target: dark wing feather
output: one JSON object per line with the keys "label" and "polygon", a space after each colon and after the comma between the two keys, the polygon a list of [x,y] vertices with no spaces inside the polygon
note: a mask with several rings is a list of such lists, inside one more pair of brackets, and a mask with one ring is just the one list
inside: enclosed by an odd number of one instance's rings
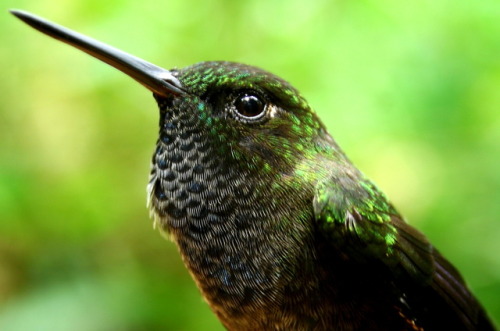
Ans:
{"label": "dark wing feather", "polygon": [[368,262],[378,261],[392,272],[396,286],[400,288],[414,319],[426,329],[437,330],[494,330],[483,309],[468,289],[458,271],[432,246],[424,235],[406,223],[381,192],[370,182],[360,177],[359,173],[335,172],[329,180],[318,184],[313,204],[319,230],[332,246],[361,264]]}
{"label": "dark wing feather", "polygon": [[430,270],[424,270],[424,266],[429,263],[410,258],[411,262],[403,265],[407,266],[411,265],[415,266],[410,270],[406,270],[414,278],[399,277],[399,283],[403,288],[407,288],[408,301],[422,321],[423,325],[432,325],[434,329],[473,330],[495,330],[482,307],[467,287],[462,277],[455,267],[448,262],[426,239],[421,233],[406,223],[399,217],[393,216],[392,221],[398,231],[398,238],[399,242],[396,246],[400,256],[426,256],[421,254],[407,254],[408,251],[420,250],[424,242],[428,244],[430,251],[429,261],[432,265],[430,277],[423,281],[418,275],[428,275]]}

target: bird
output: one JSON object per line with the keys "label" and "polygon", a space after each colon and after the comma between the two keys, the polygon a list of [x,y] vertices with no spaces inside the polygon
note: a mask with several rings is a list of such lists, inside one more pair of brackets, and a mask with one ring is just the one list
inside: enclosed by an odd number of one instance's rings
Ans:
{"label": "bird", "polygon": [[148,186],[148,205],[155,225],[177,245],[184,263],[208,304],[227,330],[495,330],[494,325],[455,267],[447,261],[420,231],[408,224],[382,191],[352,164],[300,92],[286,81],[258,67],[226,61],[201,62],[184,68],[168,70],[24,11],[10,10],[14,15],[32,27],[52,37],[77,48],[123,72],[140,83],[152,92],[159,109],[159,136],[152,159]]}

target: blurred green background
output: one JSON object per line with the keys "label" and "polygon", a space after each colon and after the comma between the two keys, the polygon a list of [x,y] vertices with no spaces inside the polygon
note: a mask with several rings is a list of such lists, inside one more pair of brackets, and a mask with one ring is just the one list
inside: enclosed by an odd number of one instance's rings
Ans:
{"label": "blurred green background", "polygon": [[496,0],[466,1],[457,0],[405,2],[391,0],[295,1],[144,1],[4,0],[0,17],[0,330],[222,330],[200,295],[182,263],[175,247],[154,231],[145,206],[149,162],[156,138],[158,117],[155,103],[149,92],[121,73],[69,47],[41,35],[7,13],[8,8],[25,9],[113,45],[164,67],[180,67],[204,60],[231,60],[259,66],[283,77],[301,90],[355,164],[382,188],[411,223],[420,229],[459,268],[494,320],[500,321],[500,1]]}

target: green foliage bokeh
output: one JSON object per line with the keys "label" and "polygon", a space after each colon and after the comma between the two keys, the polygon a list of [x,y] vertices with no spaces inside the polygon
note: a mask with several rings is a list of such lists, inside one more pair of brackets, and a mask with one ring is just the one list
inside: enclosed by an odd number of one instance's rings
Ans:
{"label": "green foliage bokeh", "polygon": [[[386,192],[401,212],[417,227],[457,266],[494,319],[500,322],[500,20],[500,3],[496,0],[474,1],[430,1],[406,2],[389,0],[283,1],[200,1],[174,0],[162,2],[117,0],[105,1],[84,1],[12,0],[6,5],[30,11],[170,69],[206,60],[229,60],[260,66],[282,77],[301,90],[355,164]],[[145,192],[150,158],[158,130],[156,105],[149,92],[126,76],[76,50],[41,35],[8,14],[5,6],[0,17],[0,94],[0,330],[216,330],[222,328],[200,296],[172,243],[166,241],[154,230],[145,205]]]}

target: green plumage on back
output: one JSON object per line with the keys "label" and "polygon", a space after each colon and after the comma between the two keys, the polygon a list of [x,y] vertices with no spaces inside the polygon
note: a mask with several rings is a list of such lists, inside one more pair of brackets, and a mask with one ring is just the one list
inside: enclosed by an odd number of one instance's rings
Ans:
{"label": "green plumage on back", "polygon": [[[431,246],[423,236],[404,222],[398,213],[385,196],[373,183],[366,179],[357,171],[336,171],[326,180],[321,181],[317,186],[313,203],[316,220],[323,234],[331,241],[332,245],[349,253],[350,258],[357,259],[361,262],[368,260],[377,260],[382,262],[399,274],[404,270],[412,277],[427,279],[431,273],[432,267]],[[416,240],[409,243],[405,238],[408,234],[404,231],[410,231]],[[421,270],[429,271],[424,273],[416,271],[416,263]]]}
{"label": "green plumage on back", "polygon": [[[367,278],[375,270],[387,270],[391,275],[393,285],[403,293],[398,311],[416,330],[438,329],[447,328],[453,325],[452,329],[476,330],[489,329],[489,325],[483,325],[481,308],[473,296],[466,290],[463,280],[456,269],[448,263],[428,241],[424,235],[406,223],[380,190],[358,171],[350,167],[336,167],[327,179],[321,181],[317,184],[313,202],[315,218],[321,235],[333,251],[342,252],[343,258],[348,263],[373,266],[365,270]],[[442,309],[436,317],[428,321],[409,310],[416,302],[420,304],[422,299],[413,300],[412,296],[417,297],[423,293],[427,294],[428,306],[425,310],[428,315],[434,306]],[[438,321],[438,316],[447,316],[447,310],[456,314],[456,320]],[[449,305],[444,310],[443,302]]]}

